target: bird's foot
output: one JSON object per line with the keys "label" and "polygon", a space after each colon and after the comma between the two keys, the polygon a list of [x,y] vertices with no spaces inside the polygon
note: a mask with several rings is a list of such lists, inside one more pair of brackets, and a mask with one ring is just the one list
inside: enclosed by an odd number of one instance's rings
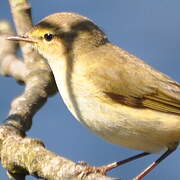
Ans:
{"label": "bird's foot", "polygon": [[113,162],[113,163],[97,167],[89,165],[88,163],[83,161],[81,161],[77,162],[77,165],[80,165],[85,166],[85,170],[86,174],[87,175],[91,173],[98,173],[104,175],[106,175],[108,171],[109,171],[118,166],[117,162]]}

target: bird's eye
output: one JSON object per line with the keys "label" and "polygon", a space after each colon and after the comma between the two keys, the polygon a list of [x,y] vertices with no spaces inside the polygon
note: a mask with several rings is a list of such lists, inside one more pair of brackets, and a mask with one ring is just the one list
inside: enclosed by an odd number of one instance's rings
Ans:
{"label": "bird's eye", "polygon": [[54,35],[49,33],[45,34],[44,35],[44,39],[47,41],[51,41],[53,39]]}

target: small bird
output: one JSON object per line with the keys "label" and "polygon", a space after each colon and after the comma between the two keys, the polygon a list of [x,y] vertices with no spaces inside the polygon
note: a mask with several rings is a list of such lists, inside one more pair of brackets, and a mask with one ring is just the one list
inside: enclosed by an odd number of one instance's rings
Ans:
{"label": "small bird", "polygon": [[102,30],[88,18],[75,13],[66,12],[62,12],[47,16],[29,31],[22,36],[9,37],[8,39],[32,43],[33,47],[46,59],[53,73],[59,91],[64,102],[75,118],[97,135],[111,143],[142,151],[142,153],[106,167],[106,171],[125,163],[152,153],[164,151],[163,155],[149,166],[144,171],[134,178],[134,180],[140,180],[176,149],[180,141],[180,84],[164,74],[154,69],[142,60],[122,49],[112,44]]}

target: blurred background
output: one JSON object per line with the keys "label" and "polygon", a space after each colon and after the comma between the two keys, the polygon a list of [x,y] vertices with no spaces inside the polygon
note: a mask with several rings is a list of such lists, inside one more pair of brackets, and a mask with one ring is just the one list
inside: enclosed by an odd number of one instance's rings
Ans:
{"label": "blurred background", "polygon": [[[111,1],[99,0],[49,0],[43,1],[31,0],[33,20],[35,24],[42,18],[54,12],[67,11],[77,12],[90,18],[103,29],[113,43],[125,49],[143,59],[154,67],[170,76],[179,82],[180,80],[180,4],[180,0],[175,0],[171,1],[167,0],[150,0],[152,1],[138,0],[134,1],[130,0]],[[110,144],[99,138],[94,135],[73,118],[58,95],[48,99],[46,104],[36,115],[33,120],[33,125],[31,129],[28,133],[28,136],[42,139],[48,149],[74,161],[84,161],[97,166],[124,159],[139,152]],[[160,179],[167,180],[171,179],[176,180],[180,180],[180,151],[179,149],[169,157],[147,176],[144,180]],[[1,89],[0,98],[0,118],[2,122],[7,116],[11,101],[23,91],[23,86],[18,85],[14,79],[0,76]],[[151,156],[140,159],[117,168],[109,173],[110,176],[121,178],[123,180],[130,180],[140,172],[160,155],[151,155]],[[0,19],[4,19],[12,22],[8,1],[1,1],[0,8]],[[0,166],[0,179],[7,180],[6,171]],[[35,178],[29,176],[26,180],[34,180]]]}

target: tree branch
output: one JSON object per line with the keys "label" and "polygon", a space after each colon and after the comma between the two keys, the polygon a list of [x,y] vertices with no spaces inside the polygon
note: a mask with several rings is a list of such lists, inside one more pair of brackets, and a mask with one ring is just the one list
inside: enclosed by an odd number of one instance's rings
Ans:
{"label": "tree branch", "polygon": [[36,139],[26,138],[19,136],[19,134],[11,133],[15,131],[11,127],[5,126],[1,126],[0,131],[0,140],[2,140],[2,137],[7,137],[3,141],[1,149],[1,160],[4,168],[6,168],[12,173],[16,174],[21,173],[34,175],[36,177],[51,180],[80,179],[89,180],[89,179],[93,180],[94,179],[109,180],[112,178],[105,177],[98,173],[94,173],[88,174],[89,172],[88,166],[80,165],[82,164],[77,164],[65,158],[59,156],[45,149],[45,148],[42,142]]}
{"label": "tree branch", "polygon": [[[25,85],[25,89],[22,95],[18,97],[12,102],[11,107],[8,118],[7,123],[12,125],[18,128],[22,131],[27,131],[31,126],[32,122],[32,118],[37,111],[43,106],[49,96],[55,94],[57,90],[53,76],[51,71],[49,67],[45,62],[43,58],[33,49],[30,44],[26,43],[20,43],[21,48],[23,56],[24,64],[27,69],[24,78]],[[27,31],[32,27],[31,13],[30,9],[31,7],[27,0],[9,0],[9,2],[14,22],[15,22],[16,28],[18,34],[23,34]]]}
{"label": "tree branch", "polygon": [[25,77],[28,72],[28,70],[22,60],[18,58],[17,59],[16,52],[18,45],[17,43],[8,41],[6,39],[7,37],[13,34],[11,27],[6,21],[0,21],[0,39],[2,49],[1,47],[0,51],[0,73],[5,76],[11,76],[17,80],[18,81],[24,81],[25,79]]}

